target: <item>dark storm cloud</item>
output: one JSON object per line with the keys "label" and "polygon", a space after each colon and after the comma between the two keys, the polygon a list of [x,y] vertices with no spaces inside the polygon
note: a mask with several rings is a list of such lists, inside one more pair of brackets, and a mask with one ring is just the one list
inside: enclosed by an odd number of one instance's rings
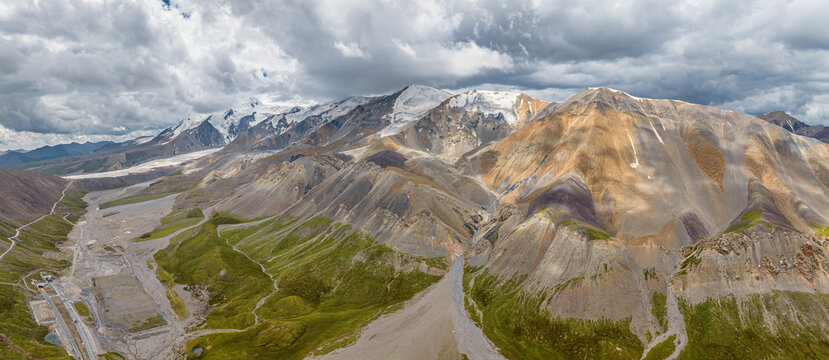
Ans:
{"label": "dark storm cloud", "polygon": [[675,7],[661,5],[663,1],[639,1],[619,6],[615,5],[609,6],[607,1],[558,2],[535,6],[530,2],[517,3],[507,6],[497,1],[488,1],[475,8],[463,19],[455,35],[467,38],[508,53],[515,57],[528,60],[571,61],[611,59],[628,56],[639,56],[659,50],[664,43],[675,36],[675,24],[681,20],[681,15]]}
{"label": "dark storm cloud", "polygon": [[810,123],[829,123],[829,23],[822,18],[829,12],[829,3],[821,1],[731,1],[695,0],[668,2],[652,0],[630,1],[456,1],[426,0],[417,2],[313,0],[203,2],[193,1],[99,1],[57,0],[9,2],[0,5],[0,148],[21,146],[16,132],[25,131],[31,142],[47,142],[83,134],[120,135],[167,126],[189,112],[208,112],[226,108],[252,95],[276,101],[327,100],[351,95],[390,93],[412,82],[455,89],[481,87],[518,89],[557,101],[583,87],[606,85],[643,97],[674,98],[757,114],[780,108]]}

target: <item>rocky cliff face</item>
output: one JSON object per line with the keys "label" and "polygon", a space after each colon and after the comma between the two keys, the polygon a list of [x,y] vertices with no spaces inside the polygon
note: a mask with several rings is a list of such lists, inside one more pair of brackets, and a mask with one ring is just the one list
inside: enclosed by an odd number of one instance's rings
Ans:
{"label": "rocky cliff face", "polygon": [[774,227],[768,228],[759,227],[743,232],[726,233],[703,241],[685,250],[688,260],[674,281],[678,294],[691,302],[698,303],[710,298],[720,298],[732,295],[741,296],[782,291],[811,293],[818,289],[825,289],[829,284],[829,257],[826,250],[829,243],[825,237],[778,229]]}

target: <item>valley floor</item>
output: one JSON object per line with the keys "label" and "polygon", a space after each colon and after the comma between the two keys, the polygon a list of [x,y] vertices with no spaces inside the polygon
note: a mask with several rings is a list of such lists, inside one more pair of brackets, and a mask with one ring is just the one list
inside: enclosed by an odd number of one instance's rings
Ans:
{"label": "valley floor", "polygon": [[462,288],[463,268],[463,255],[455,260],[448,274],[437,283],[409,302],[403,309],[383,317],[367,325],[361,332],[359,339],[351,346],[336,350],[319,359],[388,359],[392,358],[411,359],[459,359],[463,356],[473,359],[503,359],[494,346],[469,317],[464,306],[464,293]]}
{"label": "valley floor", "polygon": [[126,188],[88,193],[85,198],[88,203],[87,213],[78,221],[77,225],[69,235],[64,251],[74,254],[69,276],[59,279],[59,284],[72,302],[87,304],[96,321],[93,332],[99,346],[98,353],[118,352],[132,359],[144,359],[175,358],[173,348],[186,334],[183,324],[175,317],[164,286],[159,281],[154,270],[149,268],[149,261],[155,252],[167,246],[168,241],[186,228],[151,241],[135,242],[136,237],[157,227],[163,215],[170,212],[175,196],[109,208],[104,210],[100,209],[100,204],[133,195],[149,184],[145,183]]}

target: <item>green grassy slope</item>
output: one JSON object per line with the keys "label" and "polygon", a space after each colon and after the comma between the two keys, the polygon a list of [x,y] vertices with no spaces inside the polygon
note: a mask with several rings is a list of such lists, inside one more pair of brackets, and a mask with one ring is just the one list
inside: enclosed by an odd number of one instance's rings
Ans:
{"label": "green grassy slope", "polygon": [[0,285],[0,308],[0,359],[28,359],[32,358],[47,359],[71,359],[65,351],[60,347],[45,343],[44,338],[48,332],[47,328],[36,324],[26,305],[22,292],[16,287],[5,285]]}
{"label": "green grassy slope", "polygon": [[644,349],[642,342],[630,331],[630,320],[619,322],[605,320],[591,321],[576,319],[562,319],[554,318],[546,311],[541,309],[543,294],[537,296],[523,293],[520,285],[521,279],[502,281],[486,272],[468,268],[464,278],[464,286],[469,303],[468,309],[472,315],[479,309],[482,313],[482,317],[474,314],[472,318],[488,337],[501,351],[504,356],[510,359],[639,359]]}
{"label": "green grassy slope", "polygon": [[[273,291],[273,285],[258,265],[233,250],[226,240],[266,267],[266,271],[277,279],[279,290],[273,293],[255,313],[261,318],[257,325],[242,332],[213,334],[192,340],[187,348],[201,347],[205,350],[201,358],[210,359],[241,357],[252,359],[300,359],[309,354],[329,351],[353,339],[354,332],[387,309],[408,299],[440,278],[415,270],[421,260],[375,243],[372,238],[326,219],[316,218],[303,221],[285,217],[266,221],[258,225],[222,231],[220,239],[216,232],[216,223],[237,223],[243,220],[219,215],[204,225],[198,235],[172,245],[157,256],[156,261],[162,269],[172,275],[176,283],[206,285],[214,291],[216,309],[207,317],[207,327],[231,327],[241,329],[254,324],[251,312],[259,300]],[[228,269],[224,276],[238,277],[233,283],[255,284],[250,289],[216,284],[220,269]],[[237,274],[230,267],[247,269]],[[237,254],[242,258],[230,256],[230,252]],[[233,318],[233,314],[243,321]]]}
{"label": "green grassy slope", "polygon": [[203,212],[199,209],[194,209],[189,211],[179,210],[175,210],[161,220],[162,224],[157,228],[150,232],[141,235],[136,241],[145,241],[164,237],[173,233],[178,230],[195,225],[204,218]]}
{"label": "green grassy slope", "polygon": [[56,245],[66,240],[74,224],[63,219],[64,214],[69,221],[76,222],[87,206],[81,198],[85,192],[75,190],[70,190],[56,208],[56,213],[28,226],[22,231],[17,245],[0,263],[0,289],[0,359],[69,359],[68,354],[60,347],[45,342],[44,338],[48,331],[46,327],[37,325],[25,302],[25,298],[40,300],[39,295],[25,286],[30,279],[39,277],[39,271],[56,272],[66,268],[71,264],[65,254],[59,254]]}
{"label": "green grassy slope", "polygon": [[167,248],[156,253],[155,259],[160,268],[172,275],[174,283],[185,284],[202,285],[206,286],[210,294],[209,302],[213,309],[206,323],[206,328],[243,328],[253,324],[254,318],[250,311],[258,300],[274,288],[267,275],[263,273],[258,266],[239,253],[235,251],[216,235],[216,225],[212,222],[206,222],[195,236],[179,242],[174,242]]}
{"label": "green grassy slope", "polygon": [[689,342],[680,355],[681,359],[829,359],[829,332],[822,327],[829,316],[829,295],[782,292],[776,292],[772,294],[756,295],[749,299],[738,301],[733,298],[725,298],[718,300],[709,300],[693,306],[680,302],[680,308],[685,318]]}
{"label": "green grassy slope", "polygon": [[663,360],[668,358],[675,351],[676,347],[675,341],[676,339],[676,335],[671,335],[670,337],[653,347],[644,358],[643,360]]}

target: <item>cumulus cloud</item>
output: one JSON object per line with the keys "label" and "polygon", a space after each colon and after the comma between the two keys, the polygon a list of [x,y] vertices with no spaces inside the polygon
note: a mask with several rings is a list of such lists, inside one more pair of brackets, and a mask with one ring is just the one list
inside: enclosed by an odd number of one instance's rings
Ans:
{"label": "cumulus cloud", "polygon": [[359,47],[357,44],[351,43],[347,44],[338,41],[334,45],[336,49],[340,51],[343,56],[348,57],[366,58],[367,56]]}
{"label": "cumulus cloud", "polygon": [[[290,79],[285,76],[295,70],[295,60],[282,52],[277,44],[233,14],[227,6],[195,3],[165,7],[161,2],[135,1],[115,2],[63,0],[44,2],[29,1],[6,3],[0,10],[0,123],[6,130],[20,132],[21,142],[28,138],[33,146],[49,139],[61,139],[89,135],[101,138],[112,137],[119,138],[137,131],[164,128],[192,111],[205,112],[214,111],[252,95],[289,94]],[[18,147],[5,139],[0,147]]]}
{"label": "cumulus cloud", "polygon": [[78,136],[120,136],[166,127],[191,112],[213,112],[253,96],[276,102],[337,99],[348,95],[389,93],[413,82],[451,89],[483,88],[516,89],[555,101],[588,86],[607,85],[643,97],[681,99],[755,114],[780,108],[807,122],[829,124],[829,22],[824,21],[829,3],[817,0],[747,0],[611,1],[520,0],[508,2],[489,0],[430,0],[407,2],[374,0],[176,1],[27,0],[0,4],[0,124],[7,135],[0,137],[0,148],[10,147],[15,133],[34,139],[32,144]]}
{"label": "cumulus cloud", "polygon": [[26,131],[17,131],[11,130],[0,125],[0,142],[3,146],[3,151],[8,150],[29,150],[46,145],[65,144],[75,142],[80,143],[106,141],[125,141],[147,136],[153,136],[158,133],[154,130],[141,130],[129,132],[122,135],[82,134],[69,134],[41,133]]}

